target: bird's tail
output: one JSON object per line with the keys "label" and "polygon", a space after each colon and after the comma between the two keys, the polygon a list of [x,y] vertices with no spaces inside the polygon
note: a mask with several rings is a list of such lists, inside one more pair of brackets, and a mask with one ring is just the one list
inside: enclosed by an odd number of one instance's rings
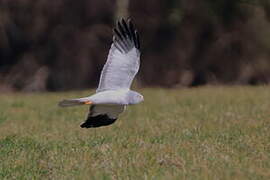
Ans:
{"label": "bird's tail", "polygon": [[61,103],[60,101],[58,105],[61,107],[67,107],[72,106],[83,105],[88,104],[86,105],[90,105],[93,103],[88,99],[90,98],[80,98],[76,99],[70,99],[62,100]]}

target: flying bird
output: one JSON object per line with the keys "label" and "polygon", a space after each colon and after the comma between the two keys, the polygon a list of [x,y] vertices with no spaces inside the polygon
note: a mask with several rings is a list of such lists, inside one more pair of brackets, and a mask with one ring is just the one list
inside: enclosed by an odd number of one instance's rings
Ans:
{"label": "flying bird", "polygon": [[95,94],[90,96],[81,98],[64,100],[59,102],[59,106],[64,107],[79,105],[90,105],[89,112],[85,121],[80,126],[83,128],[94,128],[111,125],[113,123],[117,120],[119,115],[125,110],[127,105],[138,104],[144,100],[143,96],[139,93],[130,89],[133,80],[139,69],[140,63],[140,46],[139,35],[130,19],[126,20],[122,19],[116,22],[116,26],[113,30],[113,41],[105,64],[101,73],[98,87]]}

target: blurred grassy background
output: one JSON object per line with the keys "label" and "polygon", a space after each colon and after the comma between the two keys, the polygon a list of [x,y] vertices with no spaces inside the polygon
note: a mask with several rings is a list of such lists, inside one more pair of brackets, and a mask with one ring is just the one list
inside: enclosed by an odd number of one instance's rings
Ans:
{"label": "blurred grassy background", "polygon": [[209,84],[268,84],[270,80],[270,1],[266,0],[207,0],[203,1],[193,0],[151,0],[147,1],[143,0],[130,1],[126,0],[82,0],[78,1],[66,0],[49,1],[45,0],[0,0],[0,91],[47,91],[66,90],[96,87],[101,69],[105,61],[112,38],[111,30],[117,17],[131,17],[135,23],[141,35],[142,47],[142,64],[140,72],[137,78],[136,85],[140,87],[186,87]]}
{"label": "blurred grassy background", "polygon": [[[53,1],[43,0],[0,0],[0,166],[0,179],[180,179],[270,179],[270,173],[270,100],[269,86],[260,86],[270,82],[270,1],[266,0],[147,0],[130,1],[126,0],[57,0]],[[112,38],[112,29],[118,17],[131,17],[141,34],[142,54],[141,68],[134,84],[145,97],[145,102],[138,106],[132,106],[110,127],[93,130],[80,129],[79,125],[85,118],[88,107],[84,106],[70,109],[57,108],[58,101],[64,98],[88,96],[90,92],[82,91],[70,91],[58,93],[46,92],[96,88],[100,73],[106,59]],[[239,86],[229,87],[223,85],[259,85],[255,87]],[[199,88],[185,88],[206,85]],[[22,93],[17,91],[42,93]]]}
{"label": "blurred grassy background", "polygon": [[269,87],[204,87],[199,88],[175,90],[153,89],[143,89],[139,90],[145,95],[145,102],[138,106],[129,107],[112,126],[96,129],[82,129],[78,126],[85,118],[88,106],[83,106],[67,109],[57,108],[58,99],[88,95],[89,92],[77,92],[30,94],[13,94],[0,95],[0,179],[266,179],[270,178],[270,125],[269,120],[270,98]]}

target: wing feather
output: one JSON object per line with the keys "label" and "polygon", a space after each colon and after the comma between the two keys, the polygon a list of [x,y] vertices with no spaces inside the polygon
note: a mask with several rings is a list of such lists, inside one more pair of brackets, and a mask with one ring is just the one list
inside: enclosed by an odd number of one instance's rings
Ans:
{"label": "wing feather", "polygon": [[125,108],[125,105],[92,105],[89,110],[89,116],[94,116],[106,114],[111,118],[118,118],[119,114],[123,112]]}
{"label": "wing feather", "polygon": [[124,111],[125,107],[124,105],[92,105],[90,108],[87,118],[81,125],[82,128],[94,128],[103,126],[107,126],[115,122],[117,119],[120,113],[121,113]]}
{"label": "wing feather", "polygon": [[100,78],[99,85],[97,89],[97,92],[108,90],[129,89],[131,85],[133,80],[139,69],[140,63],[140,52],[139,47],[140,49],[139,37],[138,33],[135,29],[130,19],[127,24],[123,18],[122,20],[117,22],[117,27],[113,29],[114,34],[113,38],[113,42],[111,46],[107,60],[103,68]]}

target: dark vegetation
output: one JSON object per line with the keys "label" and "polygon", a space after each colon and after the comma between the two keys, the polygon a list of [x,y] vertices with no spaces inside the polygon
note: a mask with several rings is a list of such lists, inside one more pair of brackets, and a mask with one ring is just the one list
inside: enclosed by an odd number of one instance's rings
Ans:
{"label": "dark vegetation", "polygon": [[[270,0],[207,0],[203,1],[193,0],[172,0],[168,1],[160,0],[136,0],[129,3],[128,11],[141,35],[142,47],[142,66],[136,82],[137,86],[156,86],[171,87],[194,86],[209,84],[268,84],[270,80]],[[82,0],[78,1],[68,0],[49,1],[45,0],[0,0],[0,90],[19,90],[28,91],[63,90],[95,87],[98,83],[99,75],[106,58],[111,41],[112,31],[119,9],[116,1],[108,0]]]}

